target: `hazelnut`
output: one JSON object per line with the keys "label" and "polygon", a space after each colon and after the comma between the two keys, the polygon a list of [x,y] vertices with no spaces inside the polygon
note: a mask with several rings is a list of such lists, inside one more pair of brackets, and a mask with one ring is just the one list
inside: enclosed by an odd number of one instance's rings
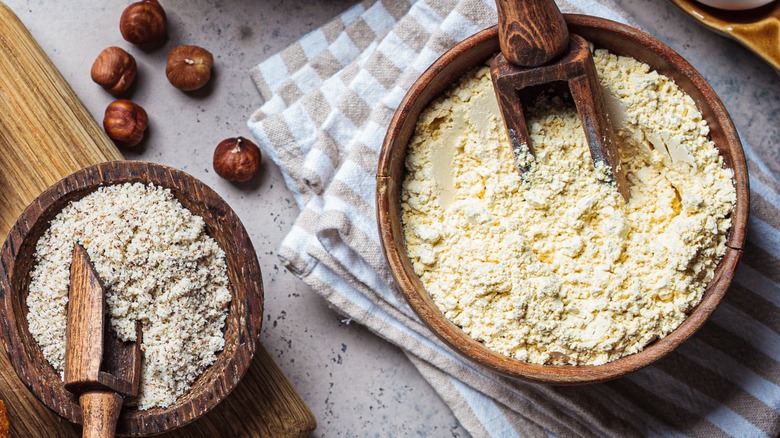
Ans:
{"label": "hazelnut", "polygon": [[119,47],[112,46],[105,49],[98,55],[93,64],[91,70],[91,76],[92,80],[112,94],[120,94],[126,91],[132,84],[136,77],[136,62],[134,57]]}
{"label": "hazelnut", "polygon": [[213,161],[213,166],[216,173],[223,178],[232,181],[246,182],[258,172],[261,161],[261,154],[257,145],[243,137],[225,139],[219,143],[214,152]]}
{"label": "hazelnut", "polygon": [[116,143],[121,146],[130,147],[136,146],[143,139],[144,133],[147,127],[148,119],[146,111],[139,105],[131,101],[124,99],[120,99],[110,103],[106,109],[103,124],[105,130],[109,137]]}
{"label": "hazelnut", "polygon": [[123,12],[120,19],[120,31],[124,39],[133,44],[141,46],[148,46],[157,44],[163,42],[167,35],[167,18],[164,10],[157,0],[143,0],[138,2],[130,4]]}
{"label": "hazelnut", "polygon": [[183,45],[174,48],[170,52],[167,59],[166,70],[166,76],[173,86],[184,91],[190,91],[198,89],[202,87],[210,80],[213,63],[213,57],[211,53],[200,47]]}

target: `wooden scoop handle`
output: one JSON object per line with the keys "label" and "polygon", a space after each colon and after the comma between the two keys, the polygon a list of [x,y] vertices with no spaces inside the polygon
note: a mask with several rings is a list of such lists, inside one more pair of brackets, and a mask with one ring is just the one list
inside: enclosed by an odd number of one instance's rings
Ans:
{"label": "wooden scoop handle", "polygon": [[499,40],[501,51],[506,58],[513,64],[523,67],[533,67],[542,65],[556,58],[565,51],[569,43],[569,33],[563,16],[553,0],[496,0],[499,20]]}
{"label": "wooden scoop handle", "polygon": [[79,400],[82,411],[83,437],[92,438],[113,437],[123,401],[123,395],[137,395],[140,378],[140,361],[141,325],[136,321],[137,342],[123,343],[111,334],[108,327],[106,293],[98,275],[90,261],[88,252],[82,245],[76,244],[73,251],[70,276],[70,286],[67,319],[64,384],[66,389],[75,394],[81,394]]}
{"label": "wooden scoop handle", "polygon": [[121,396],[115,392],[109,391],[84,392],[79,399],[82,411],[83,423],[83,427],[82,438],[113,438],[115,435],[116,425],[122,406],[123,400]]}

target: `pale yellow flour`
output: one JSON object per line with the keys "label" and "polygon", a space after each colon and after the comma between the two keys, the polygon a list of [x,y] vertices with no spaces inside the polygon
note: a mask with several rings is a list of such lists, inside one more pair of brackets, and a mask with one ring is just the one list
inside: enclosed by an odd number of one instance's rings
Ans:
{"label": "pale yellow flour", "polygon": [[627,204],[613,186],[598,181],[575,107],[566,100],[542,96],[528,111],[529,132],[536,155],[528,172],[520,179],[505,133],[487,66],[472,72],[422,114],[408,149],[402,195],[402,218],[409,256],[427,291],[447,317],[471,336],[495,351],[535,364],[601,364],[641,350],[650,342],[671,333],[699,301],[725,249],[726,235],[736,197],[732,176],[708,135],[709,129],[691,98],[666,77],[653,72],[643,63],[599,50],[593,55],[613,118],[621,125],[620,153],[630,186],[630,198]]}

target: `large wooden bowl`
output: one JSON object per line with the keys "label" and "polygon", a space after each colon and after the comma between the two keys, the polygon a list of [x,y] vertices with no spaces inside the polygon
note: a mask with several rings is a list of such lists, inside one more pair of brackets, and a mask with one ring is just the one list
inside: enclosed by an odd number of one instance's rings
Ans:
{"label": "large wooden bowl", "polygon": [[589,366],[529,364],[492,351],[467,335],[445,317],[432,300],[413,269],[407,254],[401,221],[400,196],[406,150],[419,116],[431,101],[452,85],[465,73],[480,65],[500,50],[495,27],[484,30],[463,41],[441,56],[414,84],[398,108],[387,133],[380,156],[377,178],[377,207],[381,241],[395,280],[411,307],[429,328],[456,351],[471,360],[508,376],[539,382],[562,384],[592,383],[618,377],[648,365],[669,353],[694,333],[707,319],[721,300],[732,278],[741,254],[746,230],[749,195],[746,162],[736,130],[722,103],[700,74],[680,56],[668,47],[644,32],[609,20],[579,15],[565,15],[570,31],[582,36],[600,48],[605,48],[616,54],[630,56],[645,62],[660,73],[670,77],[693,98],[710,127],[711,137],[724,157],[725,165],[734,170],[737,202],[731,217],[732,226],[728,239],[726,253],[716,269],[714,278],[708,286],[701,302],[678,328],[662,339],[650,344],[642,351],[603,365]]}
{"label": "large wooden bowl", "polygon": [[0,327],[6,351],[18,376],[34,394],[50,408],[75,424],[82,421],[78,399],[66,390],[59,375],[45,359],[38,345],[28,330],[26,301],[36,243],[48,227],[50,220],[70,202],[79,199],[92,192],[99,186],[125,182],[150,182],[169,189],[182,205],[205,220],[207,233],[224,249],[232,299],[224,332],[226,343],[216,360],[196,381],[190,390],[168,408],[155,408],[143,411],[129,408],[122,409],[116,432],[122,435],[148,435],[170,430],[191,422],[214,407],[232,391],[246,371],[254,354],[261,329],[263,305],[263,289],[260,268],[250,238],[238,217],[217,193],[193,177],[179,170],[152,163],[125,161],[116,161],[95,165],[81,170],[63,179],[48,189],[26,208],[12,228],[0,252],[0,312],[2,317]]}

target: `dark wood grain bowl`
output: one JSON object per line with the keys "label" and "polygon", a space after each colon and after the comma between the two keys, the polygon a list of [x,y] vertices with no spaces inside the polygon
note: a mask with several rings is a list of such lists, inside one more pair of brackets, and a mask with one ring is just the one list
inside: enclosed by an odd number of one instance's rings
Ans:
{"label": "dark wood grain bowl", "polygon": [[263,306],[263,289],[260,269],[252,243],[239,218],[219,195],[200,181],[182,171],[152,163],[125,161],[115,161],[90,166],[74,173],[50,187],[28,206],[11,229],[0,253],[0,310],[2,318],[0,328],[6,351],[18,376],[34,394],[50,408],[72,422],[81,424],[82,419],[78,399],[66,390],[57,372],[45,359],[38,345],[28,330],[26,300],[36,243],[48,227],[50,221],[70,202],[82,198],[100,186],[128,182],[152,183],[169,189],[185,208],[204,219],[207,233],[216,240],[225,253],[232,298],[224,332],[226,343],[216,360],[194,383],[191,389],[168,408],[155,408],[143,411],[132,408],[124,408],[117,424],[117,434],[135,436],[156,434],[185,425],[212,409],[231,392],[245,373],[253,357],[261,329]]}
{"label": "dark wood grain bowl", "polygon": [[693,334],[706,321],[723,297],[731,281],[741,255],[747,224],[749,195],[747,167],[739,138],[725,107],[700,74],[676,52],[644,32],[609,20],[584,15],[564,15],[571,33],[579,34],[600,48],[605,48],[616,54],[633,57],[650,65],[652,69],[670,77],[694,100],[710,127],[711,137],[724,157],[725,165],[734,171],[737,202],[731,215],[732,227],[728,237],[726,253],[716,269],[714,278],[707,287],[702,300],[679,327],[667,336],[650,344],[642,351],[602,365],[542,365],[526,363],[495,352],[471,338],[443,315],[424,288],[407,255],[401,219],[400,198],[406,150],[419,116],[432,100],[450,87],[463,75],[477,66],[482,65],[499,50],[496,27],[486,29],[461,42],[443,55],[416,81],[401,103],[392,120],[383,144],[377,174],[377,211],[381,241],[393,275],[401,291],[412,308],[425,324],[441,339],[464,357],[510,377],[531,381],[555,384],[579,384],[599,382],[619,377],[648,365],[665,356]]}

